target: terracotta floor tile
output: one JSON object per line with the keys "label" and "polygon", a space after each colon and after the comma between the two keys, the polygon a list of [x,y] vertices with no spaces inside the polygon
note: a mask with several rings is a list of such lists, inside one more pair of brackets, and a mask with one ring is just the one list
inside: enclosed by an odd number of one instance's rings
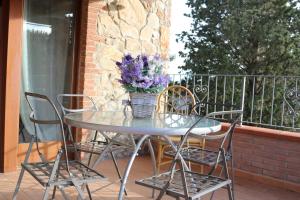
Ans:
{"label": "terracotta floor tile", "polygon": [[[235,192],[236,200],[300,200],[300,194],[293,192],[250,181],[246,179],[238,178],[235,187]],[[152,174],[151,169],[151,163],[149,157],[143,158],[139,157],[135,162],[132,169],[132,173],[130,174],[128,183],[126,187],[129,195],[123,199],[138,200],[150,200],[152,192],[150,189],[135,184],[134,180],[150,176]],[[101,173],[108,177],[108,181],[103,181],[100,183],[90,185],[92,193],[95,200],[112,200],[117,199],[119,188],[119,184],[116,173],[115,173],[112,161],[103,161],[98,167],[97,170]],[[18,195],[18,200],[40,200],[43,194],[43,189],[27,172],[23,180],[20,191]],[[19,172],[13,172],[15,173],[0,174],[0,200],[10,200],[12,196],[17,180]],[[214,200],[227,200],[228,198],[226,190],[219,190],[214,195]],[[70,197],[70,199],[76,199],[76,192],[74,188],[68,188],[66,192]],[[126,158],[118,161],[120,168],[124,170],[128,160]],[[57,192],[56,200],[61,200],[62,198],[60,192]],[[208,195],[202,200],[209,200],[210,196]],[[169,197],[162,198],[165,200],[174,199]],[[100,190],[96,189],[103,188]]]}

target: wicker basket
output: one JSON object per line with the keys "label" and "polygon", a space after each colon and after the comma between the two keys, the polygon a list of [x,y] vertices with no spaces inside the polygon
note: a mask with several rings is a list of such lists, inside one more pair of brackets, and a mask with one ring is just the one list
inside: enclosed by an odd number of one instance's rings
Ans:
{"label": "wicker basket", "polygon": [[153,114],[155,110],[157,94],[145,93],[130,93],[131,104],[133,116],[138,118],[142,118],[151,117]]}

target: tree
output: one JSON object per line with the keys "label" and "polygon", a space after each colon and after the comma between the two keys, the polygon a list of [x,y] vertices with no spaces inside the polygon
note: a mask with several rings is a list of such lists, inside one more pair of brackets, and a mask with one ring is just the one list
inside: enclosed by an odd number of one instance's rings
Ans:
{"label": "tree", "polygon": [[180,56],[185,59],[185,65],[180,68],[184,70],[190,70],[195,73],[215,73],[246,74],[250,75],[257,74],[272,74],[276,75],[291,74],[300,74],[300,10],[299,8],[300,0],[229,0],[225,1],[221,0],[188,0],[187,4],[191,9],[191,13],[186,15],[194,19],[193,20],[191,31],[185,31],[180,34],[178,40],[181,40],[185,45],[185,50],[180,52]]}

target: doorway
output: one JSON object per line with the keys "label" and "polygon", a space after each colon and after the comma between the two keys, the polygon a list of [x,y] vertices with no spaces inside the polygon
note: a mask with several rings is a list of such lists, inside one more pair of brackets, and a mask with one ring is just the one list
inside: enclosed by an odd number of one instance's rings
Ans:
{"label": "doorway", "polygon": [[[28,117],[30,111],[24,96],[25,91],[47,95],[55,103],[57,94],[66,93],[73,93],[73,85],[76,84],[74,79],[75,75],[76,32],[79,10],[81,1],[73,0],[47,0],[43,1],[37,0],[24,0],[23,28],[22,45],[22,65],[20,99],[19,143],[18,158],[20,162],[27,149],[27,144],[23,144],[29,142],[30,136],[34,131],[33,126]],[[56,134],[56,127],[49,126],[47,127],[39,127],[37,131],[39,140],[46,142],[61,136]],[[56,151],[56,144],[52,142],[51,144],[43,144],[49,153],[52,149]],[[50,108],[40,107],[41,115],[47,115]]]}

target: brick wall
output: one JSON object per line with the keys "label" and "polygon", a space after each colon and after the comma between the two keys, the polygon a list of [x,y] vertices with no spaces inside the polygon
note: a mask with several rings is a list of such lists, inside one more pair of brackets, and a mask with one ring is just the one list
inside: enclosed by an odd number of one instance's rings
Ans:
{"label": "brick wall", "polygon": [[[287,132],[269,129],[245,126],[244,127],[236,129],[233,139],[234,153],[234,167],[239,170],[252,173],[260,176],[272,178],[273,182],[275,180],[300,184],[300,169],[299,171],[300,163],[300,134],[298,133]],[[218,143],[207,142],[207,146],[210,148],[216,147]]]}
{"label": "brick wall", "polygon": [[97,76],[102,73],[100,68],[96,68],[96,64],[93,61],[93,56],[96,50],[96,43],[100,41],[104,41],[102,37],[97,35],[97,17],[98,9],[99,11],[104,4],[99,1],[82,0],[81,10],[80,33],[80,46],[79,44],[80,52],[80,57],[78,79],[78,90],[81,94],[83,92],[91,96],[96,96],[97,90],[95,86],[97,81]]}

